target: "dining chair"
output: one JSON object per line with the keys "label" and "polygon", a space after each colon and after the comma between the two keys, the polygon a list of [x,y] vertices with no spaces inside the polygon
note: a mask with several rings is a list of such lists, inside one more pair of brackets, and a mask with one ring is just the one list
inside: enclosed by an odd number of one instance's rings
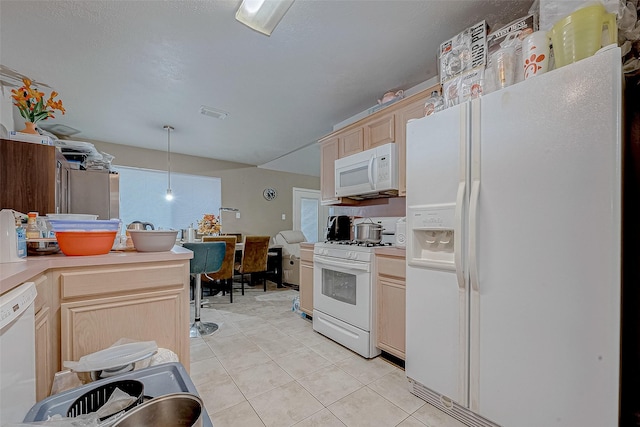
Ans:
{"label": "dining chair", "polygon": [[201,304],[201,274],[214,273],[220,270],[222,266],[225,254],[226,246],[224,242],[203,242],[201,243],[184,243],[183,247],[190,250],[194,253],[193,257],[190,261],[190,273],[195,279],[194,300],[195,310],[194,323],[191,324],[190,331],[190,338],[206,335],[210,335],[218,329],[218,325],[211,322],[201,322],[200,318]]}
{"label": "dining chair", "polygon": [[201,241],[206,242],[213,241],[224,242],[226,246],[223,262],[220,270],[214,273],[205,273],[204,277],[212,282],[204,282],[204,286],[208,286],[214,282],[221,284],[221,289],[224,295],[228,287],[230,298],[230,303],[233,303],[233,281],[236,246],[236,236],[203,236]]}
{"label": "dining chair", "polygon": [[[267,271],[268,250],[270,241],[270,236],[245,236],[242,252],[241,262],[235,264],[235,273],[240,275],[241,279],[241,287],[242,295],[244,295],[244,278],[245,274],[258,273],[262,273]],[[264,290],[266,293],[266,276],[262,275]]]}
{"label": "dining chair", "polygon": [[235,236],[236,238],[236,242],[240,242],[243,240],[243,236],[242,233],[222,233],[223,236]]}

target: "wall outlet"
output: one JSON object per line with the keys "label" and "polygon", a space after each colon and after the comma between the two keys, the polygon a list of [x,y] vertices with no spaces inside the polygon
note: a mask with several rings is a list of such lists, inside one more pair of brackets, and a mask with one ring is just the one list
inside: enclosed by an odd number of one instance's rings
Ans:
{"label": "wall outlet", "polygon": [[283,221],[286,220],[286,214],[283,213],[281,217],[281,218]]}
{"label": "wall outlet", "polygon": [[240,219],[241,217],[241,216],[240,212],[236,212],[235,217],[236,219]]}

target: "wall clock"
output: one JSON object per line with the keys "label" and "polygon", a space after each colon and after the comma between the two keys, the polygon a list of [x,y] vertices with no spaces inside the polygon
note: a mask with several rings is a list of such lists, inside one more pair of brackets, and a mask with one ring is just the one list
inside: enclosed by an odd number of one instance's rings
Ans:
{"label": "wall clock", "polygon": [[266,200],[270,201],[275,199],[277,197],[277,193],[275,189],[273,188],[265,188],[263,192],[263,196]]}

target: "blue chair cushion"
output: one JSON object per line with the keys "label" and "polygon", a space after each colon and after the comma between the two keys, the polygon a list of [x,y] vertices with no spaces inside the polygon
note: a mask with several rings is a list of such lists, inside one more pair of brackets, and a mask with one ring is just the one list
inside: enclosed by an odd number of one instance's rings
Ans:
{"label": "blue chair cushion", "polygon": [[196,274],[214,273],[221,269],[224,258],[226,247],[225,242],[203,242],[201,243],[184,243],[183,247],[194,252],[193,259],[190,260],[190,274]]}

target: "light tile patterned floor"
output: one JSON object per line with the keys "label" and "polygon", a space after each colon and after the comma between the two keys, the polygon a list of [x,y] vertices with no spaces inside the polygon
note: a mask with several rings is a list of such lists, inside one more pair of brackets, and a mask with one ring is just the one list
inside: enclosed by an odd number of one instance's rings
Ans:
{"label": "light tile patterned floor", "polygon": [[299,294],[292,289],[277,289],[271,284],[265,294],[260,286],[246,290],[245,297],[234,293],[234,303],[230,305],[228,295],[208,297],[211,306],[202,309],[201,320],[220,324],[219,330],[210,336],[191,339],[191,376],[202,398],[215,427],[311,427],[316,426],[335,427],[465,427],[460,423],[409,393],[404,371],[380,357],[368,360],[313,331],[311,322],[291,310],[293,298]]}

